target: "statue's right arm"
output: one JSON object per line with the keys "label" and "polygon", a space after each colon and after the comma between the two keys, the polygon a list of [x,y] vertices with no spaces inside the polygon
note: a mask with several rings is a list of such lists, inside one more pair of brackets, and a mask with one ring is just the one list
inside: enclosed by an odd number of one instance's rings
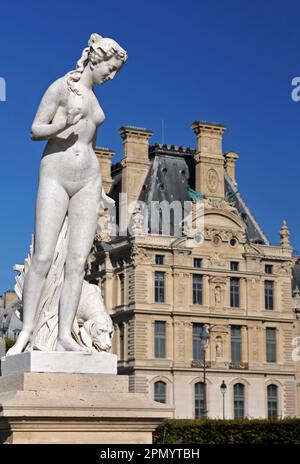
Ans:
{"label": "statue's right arm", "polygon": [[40,104],[36,115],[33,122],[31,130],[31,137],[33,141],[40,140],[46,140],[57,135],[61,132],[67,127],[66,120],[62,120],[54,123],[52,123],[53,118],[61,102],[61,98],[63,91],[63,83],[62,79],[58,79],[48,88],[43,97]]}

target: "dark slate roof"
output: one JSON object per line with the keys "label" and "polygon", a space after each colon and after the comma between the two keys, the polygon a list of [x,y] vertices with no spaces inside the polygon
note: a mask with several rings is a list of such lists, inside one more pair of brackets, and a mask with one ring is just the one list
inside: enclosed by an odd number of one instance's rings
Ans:
{"label": "dark slate roof", "polygon": [[[157,144],[149,148],[149,157],[151,165],[142,188],[139,199],[149,205],[151,201],[161,202],[165,200],[170,203],[175,201],[181,202],[183,208],[184,201],[190,200],[187,190],[187,186],[195,190],[195,162],[194,158],[195,150],[190,148],[178,147],[171,145],[165,145]],[[234,197],[232,202],[239,212],[246,225],[246,232],[248,240],[253,243],[269,244],[268,240],[240,193],[238,192]],[[109,195],[113,197],[117,202],[118,198],[118,194],[121,190],[121,173],[116,165],[116,172]],[[225,171],[225,194],[236,192],[236,187]],[[160,229],[160,225],[155,223],[152,218],[151,227],[152,233],[161,233]],[[171,223],[171,235],[174,235],[174,225]],[[151,219],[149,211],[149,225]]]}
{"label": "dark slate roof", "polygon": [[[139,200],[149,204],[156,201],[160,203],[164,201],[168,204],[178,200],[181,204],[183,210],[184,201],[189,201],[190,199],[187,190],[189,183],[189,169],[183,156],[175,156],[171,153],[164,153],[153,157],[153,161],[150,168],[140,195]],[[162,233],[161,226],[161,222],[159,219],[159,215],[154,213],[151,219],[151,214],[152,210],[149,210],[149,228],[151,226],[151,233]],[[174,235],[174,222],[171,220],[170,229],[170,235]]]}
{"label": "dark slate roof", "polygon": [[233,198],[232,202],[239,212],[241,216],[247,227],[246,229],[246,233],[248,241],[253,243],[270,244],[268,239],[259,225],[240,193],[227,173],[224,170],[225,190],[225,195],[237,192]]}

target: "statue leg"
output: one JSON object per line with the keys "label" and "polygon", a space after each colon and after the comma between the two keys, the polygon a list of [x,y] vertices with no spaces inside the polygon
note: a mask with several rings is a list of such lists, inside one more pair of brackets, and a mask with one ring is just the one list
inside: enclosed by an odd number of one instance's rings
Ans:
{"label": "statue leg", "polygon": [[36,312],[45,278],[51,265],[59,233],[68,208],[69,198],[67,194],[61,185],[53,179],[43,178],[40,182],[37,198],[36,209],[35,240],[34,252],[31,264],[25,278],[23,293],[23,326],[15,345],[8,351],[7,355],[12,355],[22,352],[26,346],[34,329],[34,324]]}
{"label": "statue leg", "polygon": [[86,261],[91,249],[95,236],[97,221],[97,214],[99,207],[101,187],[99,179],[92,181],[71,198],[68,212],[70,236],[69,237],[69,244],[65,268],[65,277],[60,300],[58,337],[57,350],[60,351],[91,351],[90,350],[77,344],[71,336],[72,325],[76,314],[81,294]]}

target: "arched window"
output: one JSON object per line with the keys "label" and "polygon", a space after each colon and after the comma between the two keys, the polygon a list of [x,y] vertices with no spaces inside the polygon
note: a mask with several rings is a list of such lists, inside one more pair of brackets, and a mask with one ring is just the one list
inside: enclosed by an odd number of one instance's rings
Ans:
{"label": "arched window", "polygon": [[162,381],[156,381],[154,385],[154,400],[161,403],[166,403],[166,383]]}
{"label": "arched window", "polygon": [[244,419],[245,415],[245,387],[242,383],[238,383],[234,385],[234,419]]}
{"label": "arched window", "polygon": [[277,419],[278,417],[278,388],[276,385],[272,384],[267,386],[267,392],[268,412],[268,419]]}
{"label": "arched window", "polygon": [[206,417],[205,404],[204,398],[205,392],[205,387],[203,382],[199,382],[195,384],[195,419],[199,419],[204,418]]}

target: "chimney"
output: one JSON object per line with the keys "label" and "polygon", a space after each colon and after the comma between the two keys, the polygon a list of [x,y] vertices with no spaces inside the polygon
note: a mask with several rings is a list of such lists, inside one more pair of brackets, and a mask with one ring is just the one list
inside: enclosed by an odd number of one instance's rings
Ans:
{"label": "chimney", "polygon": [[225,169],[227,173],[234,183],[236,186],[237,184],[235,174],[235,165],[236,161],[239,157],[237,153],[233,152],[229,152],[224,155],[225,159]]}
{"label": "chimney", "polygon": [[111,161],[115,153],[114,151],[107,149],[109,148],[100,147],[96,147],[95,149],[95,153],[100,163],[101,169],[103,186],[105,193],[108,193],[112,184],[111,169]]}
{"label": "chimney", "polygon": [[196,171],[195,175],[196,179],[196,191],[202,192],[207,198],[224,197],[224,159],[222,151],[222,137],[226,127],[222,125],[200,121],[192,123],[192,128],[196,134],[197,144],[195,157],[196,167]]}
{"label": "chimney", "polygon": [[[137,201],[138,198],[150,166],[148,154],[149,150],[149,140],[153,134],[153,132],[144,128],[132,126],[126,126],[119,129],[119,133],[123,140],[124,155],[121,162],[122,166],[122,177],[121,190],[123,195],[127,194],[127,205],[129,205],[133,202]],[[123,226],[127,226],[130,218],[128,211],[127,210],[126,217],[123,217],[125,224],[123,221]]]}
{"label": "chimney", "polygon": [[124,158],[129,162],[133,162],[141,164],[145,164],[149,166],[148,152],[149,148],[149,140],[153,134],[153,132],[146,129],[134,126],[126,126],[119,129],[119,133],[123,140],[124,154]]}
{"label": "chimney", "polygon": [[16,301],[18,300],[17,294],[13,291],[6,291],[4,295],[4,308],[6,308]]}

